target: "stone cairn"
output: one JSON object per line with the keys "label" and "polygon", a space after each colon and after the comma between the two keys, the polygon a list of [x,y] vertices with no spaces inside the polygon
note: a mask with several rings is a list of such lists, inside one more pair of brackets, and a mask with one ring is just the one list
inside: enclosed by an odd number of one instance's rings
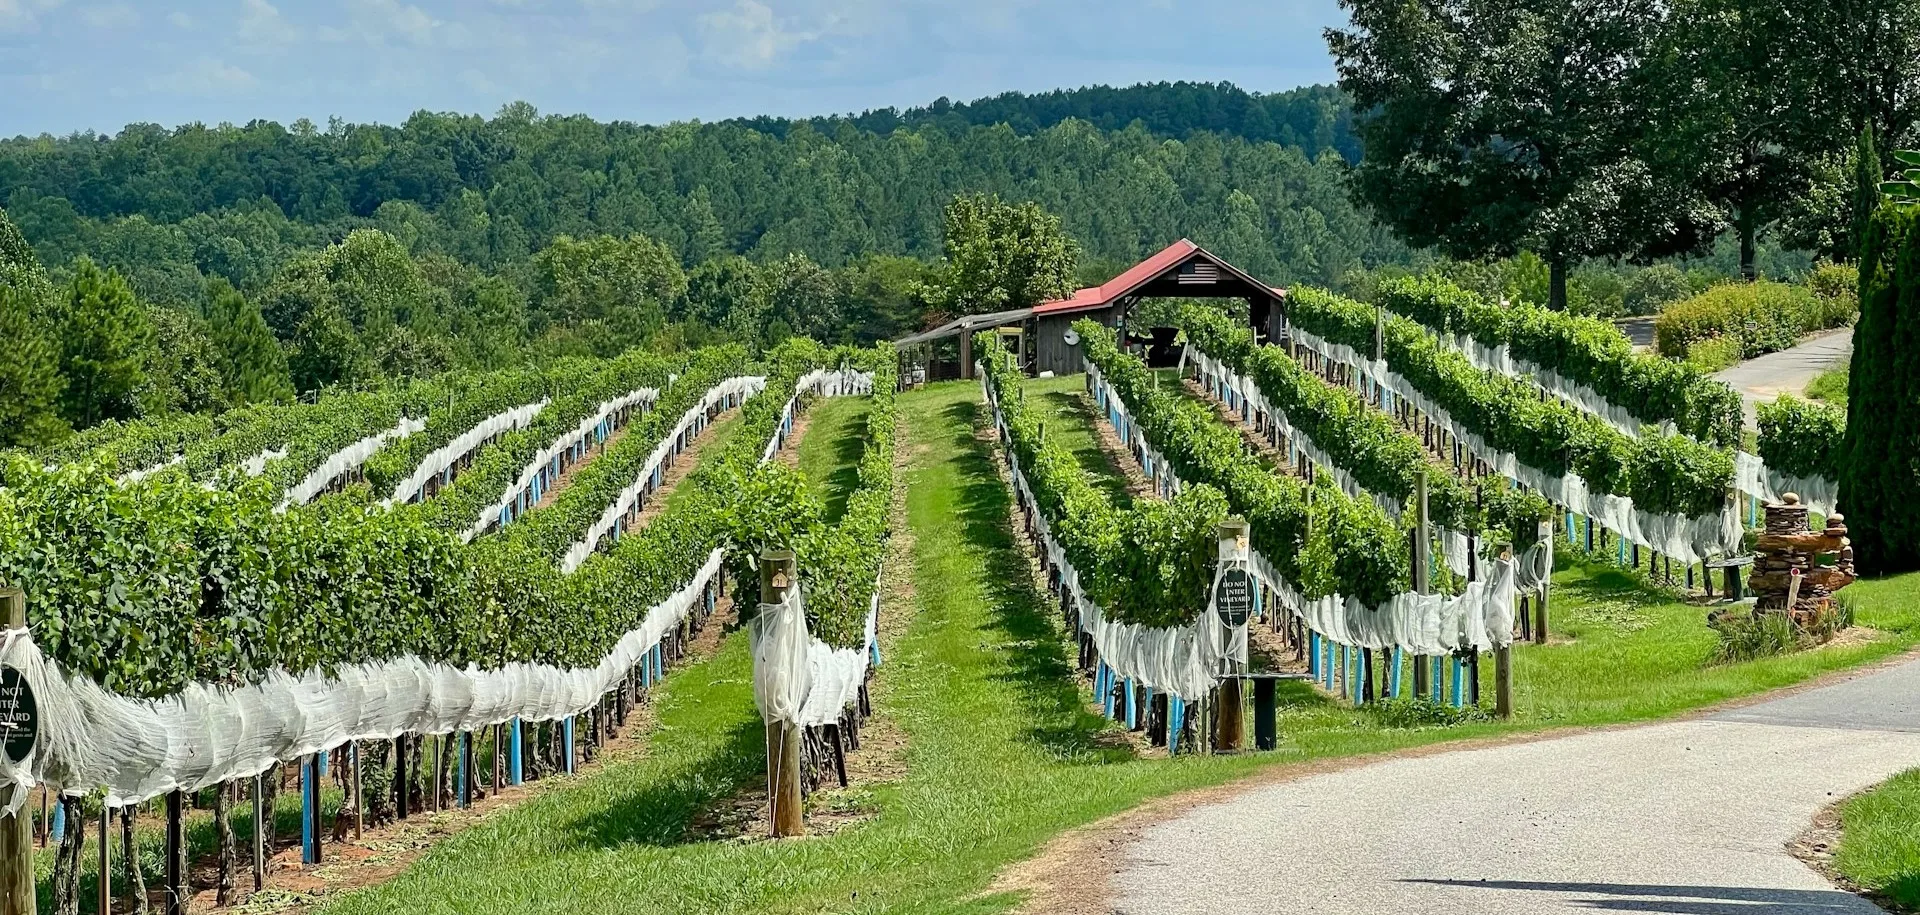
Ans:
{"label": "stone cairn", "polygon": [[1855,580],[1853,554],[1842,514],[1829,515],[1824,531],[1809,530],[1809,510],[1794,493],[1786,493],[1780,502],[1765,505],[1765,527],[1756,540],[1757,555],[1748,585],[1756,597],[1755,615],[1787,612],[1797,629],[1806,629],[1833,611],[1833,593]]}

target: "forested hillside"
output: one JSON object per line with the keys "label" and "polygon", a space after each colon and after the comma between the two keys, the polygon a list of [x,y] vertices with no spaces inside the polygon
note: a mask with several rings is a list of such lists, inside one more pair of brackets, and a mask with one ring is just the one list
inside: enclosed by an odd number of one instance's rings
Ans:
{"label": "forested hillside", "polygon": [[1341,156],[1355,153],[1337,91],[1325,87],[1259,97],[1228,86],[1175,84],[1001,97],[974,103],[833,119],[649,126],[537,114],[525,105],[509,106],[493,118],[420,112],[401,126],[256,122],[243,126],[130,126],[117,135],[23,138],[0,142],[0,181],[6,209],[44,262],[57,271],[83,253],[124,272],[143,296],[159,301],[198,301],[208,277],[226,277],[248,294],[263,289],[295,255],[337,241],[357,227],[385,229],[416,254],[440,254],[493,273],[524,263],[559,236],[646,234],[688,266],[736,251],[765,264],[797,253],[832,268],[875,254],[930,258],[938,254],[940,209],[956,192],[985,190],[1034,201],[1059,214],[1091,260],[1129,261],[1187,235],[1276,282],[1331,282],[1353,267],[1402,259],[1405,250],[1354,208],[1340,182]]}

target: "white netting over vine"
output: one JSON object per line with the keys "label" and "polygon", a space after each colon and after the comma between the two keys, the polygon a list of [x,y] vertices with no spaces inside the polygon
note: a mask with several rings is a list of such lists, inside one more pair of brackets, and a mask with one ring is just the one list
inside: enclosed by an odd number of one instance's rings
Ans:
{"label": "white netting over vine", "polygon": [[[1483,651],[1511,644],[1515,590],[1513,561],[1499,559],[1484,565],[1492,574],[1457,596],[1402,593],[1371,609],[1357,599],[1334,595],[1310,602],[1292,587],[1269,560],[1257,551],[1250,551],[1248,569],[1275,594],[1281,609],[1304,619],[1310,628],[1343,644],[1373,648],[1400,647],[1414,654],[1440,655],[1465,647]],[[1217,622],[1212,613],[1203,613],[1192,627],[1155,628],[1111,621],[1081,587],[1079,571],[1070,563],[1038,506],[1015,455],[1006,452],[1016,497],[1030,516],[1050,562],[1061,571],[1062,582],[1078,610],[1082,630],[1091,637],[1102,661],[1122,676],[1191,701],[1204,697],[1212,687],[1222,658],[1208,648],[1219,643],[1207,630]],[[1142,439],[1135,442],[1159,474],[1167,476],[1176,491],[1184,486],[1164,458]],[[990,389],[985,392],[1003,441],[1010,434]],[[1459,544],[1464,575],[1464,536]]]}
{"label": "white netting over vine", "polygon": [[[1508,376],[1530,375],[1541,388],[1587,413],[1599,417],[1624,434],[1638,438],[1646,425],[1656,425],[1665,433],[1674,433],[1677,427],[1671,422],[1647,423],[1588,387],[1529,361],[1512,356],[1506,344],[1489,347],[1466,335],[1433,334],[1436,339],[1464,354],[1476,366]],[[1736,449],[1736,489],[1743,494],[1764,501],[1777,501],[1787,492],[1795,493],[1816,512],[1831,514],[1837,504],[1838,483],[1823,477],[1799,477],[1770,470],[1758,455]]]}
{"label": "white netting over vine", "polygon": [[1666,556],[1689,563],[1737,552],[1742,538],[1742,523],[1730,495],[1724,508],[1716,514],[1693,517],[1637,510],[1629,497],[1592,491],[1578,474],[1553,475],[1522,463],[1515,455],[1491,447],[1481,437],[1453,419],[1445,409],[1430,400],[1385,364],[1342,344],[1331,343],[1297,327],[1288,329],[1295,342],[1331,361],[1348,364],[1395,399],[1404,400],[1447,429],[1474,455],[1510,480],[1534,490],[1553,503],[1584,516],[1633,544],[1649,547]]}
{"label": "white netting over vine", "polygon": [[577,428],[559,436],[525,465],[515,483],[506,490],[496,502],[483,509],[471,527],[463,533],[462,539],[468,542],[486,532],[517,499],[521,493],[528,489],[553,460],[593,433],[599,426],[621,410],[638,405],[651,404],[658,399],[659,391],[653,388],[640,388],[602,404],[595,414],[582,419]]}
{"label": "white netting over vine", "polygon": [[271,448],[245,460],[242,464],[242,470],[248,477],[259,476],[264,473],[266,467],[269,462],[285,458],[289,451],[283,447],[281,448]]}
{"label": "white netting over vine", "polygon": [[761,604],[749,627],[754,665],[754,693],[757,706],[766,722],[787,721],[806,728],[836,722],[844,710],[858,700],[860,686],[864,684],[877,634],[878,594],[877,585],[864,622],[865,641],[861,648],[836,648],[811,635],[806,622],[803,588],[790,587],[780,603]]}
{"label": "white netting over vine", "polygon": [[[803,586],[790,587],[783,602],[762,605],[750,626],[756,704],[766,721],[789,721],[806,728],[836,722],[843,710],[857,699],[860,686],[864,683],[877,635],[879,593],[877,580],[864,623],[865,643],[861,649],[836,648],[811,635],[805,619]],[[873,374],[844,369],[812,371],[798,379],[793,395],[784,406],[780,422],[763,451],[761,463],[771,460],[791,434],[800,397],[807,394],[823,397],[872,395]]]}
{"label": "white netting over vine", "polygon": [[170,698],[148,701],[115,696],[87,678],[67,675],[41,653],[27,629],[6,631],[0,643],[0,664],[22,671],[38,702],[40,734],[34,755],[16,767],[0,755],[0,781],[15,786],[9,809],[17,810],[32,786],[43,783],[74,793],[105,786],[110,807],[136,803],[177,789],[187,792],[260,773],[273,764],[363,739],[388,739],[403,733],[437,734],[477,729],[517,718],[532,721],[564,719],[588,710],[632,672],[646,653],[703,603],[706,587],[721,568],[722,552],[716,548],[690,582],[649,611],[639,626],[624,635],[596,667],[571,669],[517,662],[492,671],[425,662],[413,657],[343,668],[335,673],[273,674],[257,685],[232,688],[194,684]]}
{"label": "white netting over vine", "polygon": [[561,562],[562,571],[571,573],[591,555],[599,543],[655,484],[655,474],[666,461],[684,446],[680,436],[706,420],[707,411],[737,396],[743,401],[763,391],[767,379],[763,376],[737,376],[723,381],[708,390],[699,402],[684,412],[675,425],[660,441],[634,479],[603,512],[578,541],[571,545]]}
{"label": "white netting over vine", "polygon": [[448,443],[425,456],[411,475],[396,486],[392,494],[382,501],[383,505],[390,506],[407,501],[423,490],[428,482],[485,442],[497,436],[527,426],[551,402],[544,399],[536,403],[525,404],[486,418]]}
{"label": "white netting over vine", "polygon": [[133,483],[172,467],[183,463],[186,455],[180,454],[156,465],[128,472],[116,478],[116,482],[123,484]]}
{"label": "white netting over vine", "polygon": [[402,417],[394,427],[355,442],[331,455],[303,479],[291,487],[278,507],[282,512],[291,505],[307,503],[322,492],[338,477],[365,464],[370,457],[391,441],[407,438],[426,428],[426,421]]}

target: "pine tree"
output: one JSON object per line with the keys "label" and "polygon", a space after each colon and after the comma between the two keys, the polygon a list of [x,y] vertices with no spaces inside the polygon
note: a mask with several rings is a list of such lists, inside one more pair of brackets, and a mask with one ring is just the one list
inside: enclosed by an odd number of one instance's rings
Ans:
{"label": "pine tree", "polygon": [[83,429],[104,420],[137,417],[139,409],[134,393],[144,382],[144,365],[153,334],[144,309],[124,278],[114,271],[102,270],[89,259],[79,259],[56,312],[55,328],[60,347],[60,367],[67,383],[60,399],[61,415],[76,428]]}
{"label": "pine tree", "polygon": [[40,303],[23,289],[0,285],[0,340],[8,341],[8,356],[0,361],[0,446],[32,446],[50,443],[60,438],[67,429],[57,413],[59,396],[63,385],[58,363],[58,354],[42,333],[36,311]]}
{"label": "pine tree", "polygon": [[1867,225],[1861,263],[1861,307],[1849,384],[1849,420],[1843,443],[1839,503],[1847,518],[1859,570],[1870,575],[1920,568],[1920,300],[1920,205],[1884,203]]}
{"label": "pine tree", "polygon": [[252,403],[289,401],[294,394],[285,352],[267,324],[259,308],[225,280],[216,280],[209,286],[210,312],[209,323],[228,400],[234,406]]}

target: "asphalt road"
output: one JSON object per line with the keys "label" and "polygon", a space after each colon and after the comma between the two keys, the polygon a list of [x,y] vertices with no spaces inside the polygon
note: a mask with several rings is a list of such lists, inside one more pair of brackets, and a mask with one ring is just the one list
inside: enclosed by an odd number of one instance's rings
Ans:
{"label": "asphalt road", "polygon": [[1166,913],[1381,915],[1385,913],[1562,913],[1608,911],[1697,915],[1846,915],[1881,911],[1859,897],[1836,889],[1785,849],[1822,808],[1920,761],[1920,661],[1704,718],[1400,759],[1264,786],[1150,826],[1120,852],[1122,865],[1113,878],[1116,913]]}
{"label": "asphalt road", "polygon": [[1849,327],[1814,339],[1789,349],[1742,362],[1715,374],[1716,378],[1730,385],[1741,393],[1747,426],[1756,425],[1756,405],[1761,402],[1770,402],[1783,393],[1800,395],[1811,381],[1824,371],[1846,360],[1852,352],[1853,328]]}

